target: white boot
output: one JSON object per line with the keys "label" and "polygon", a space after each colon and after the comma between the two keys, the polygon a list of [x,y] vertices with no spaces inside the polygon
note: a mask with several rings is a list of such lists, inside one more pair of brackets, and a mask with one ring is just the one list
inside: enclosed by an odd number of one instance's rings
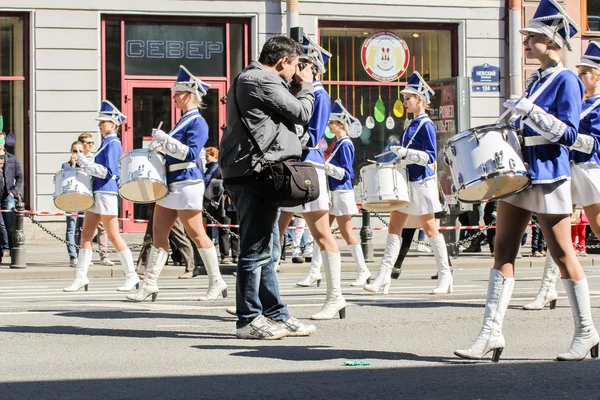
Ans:
{"label": "white boot", "polygon": [[438,268],[438,282],[437,287],[433,289],[432,294],[443,294],[452,293],[453,289],[453,279],[451,270],[448,261],[448,256],[447,249],[443,235],[440,234],[429,238],[429,242],[435,258]]}
{"label": "white boot", "polygon": [[513,292],[515,278],[505,278],[501,272],[491,268],[490,273],[486,303],[484,314],[483,325],[480,332],[473,345],[468,350],[457,350],[453,353],[461,358],[476,359],[480,359],[493,350],[492,362],[498,362],[505,345],[505,341],[502,331],[502,327],[503,319]]}
{"label": "white boot", "polygon": [[117,253],[120,259],[126,277],[125,281],[121,287],[117,288],[117,291],[123,291],[128,292],[138,285],[140,280],[135,270],[132,254],[129,248]]}
{"label": "white boot", "polygon": [[334,318],[336,314],[339,314],[340,319],[345,319],[345,314],[346,302],[342,295],[341,286],[341,256],[339,252],[335,253],[325,251],[321,251],[322,257],[325,268],[327,284],[327,292],[325,302],[322,308],[318,313],[311,316],[311,319],[316,320],[328,320]]}
{"label": "white boot", "polygon": [[576,361],[583,360],[590,351],[592,358],[598,358],[598,354],[600,338],[593,324],[590,306],[590,298],[587,277],[579,281],[575,281],[568,279],[561,279],[569,300],[574,320],[575,330],[574,336],[569,349],[566,353],[558,354],[557,361]]}
{"label": "white boot", "polygon": [[528,310],[540,310],[544,308],[550,302],[550,309],[555,309],[558,296],[556,289],[556,282],[560,274],[558,267],[552,258],[549,251],[548,253],[547,251],[542,281],[540,289],[534,301],[523,306],[523,309]]}
{"label": "white boot", "polygon": [[156,300],[159,290],[157,284],[157,280],[168,258],[168,252],[160,251],[155,247],[151,245],[151,249],[144,279],[141,283],[137,291],[126,296],[127,299],[134,302],[143,302],[147,297],[152,296],[152,301]]}
{"label": "white boot", "polygon": [[363,286],[371,282],[371,273],[367,267],[365,262],[361,244],[356,245],[348,245],[349,249],[357,267],[357,276],[355,281],[351,283],[351,286]]}
{"label": "white boot", "polygon": [[89,279],[88,281],[87,275],[92,257],[93,253],[91,249],[80,248],[78,258],[76,269],[76,275],[75,279],[71,285],[63,289],[64,292],[75,292],[79,290],[83,287],[85,291],[88,291]]}
{"label": "white boot", "polygon": [[312,258],[308,274],[303,280],[296,283],[297,286],[304,287],[311,287],[316,281],[316,286],[319,287],[322,279],[321,270],[322,263],[322,259],[320,250],[319,246],[315,243],[313,247]]}
{"label": "white boot", "polygon": [[227,285],[222,278],[220,272],[217,252],[214,246],[207,248],[197,248],[207,270],[209,281],[209,286],[206,295],[200,297],[199,301],[214,300],[218,298],[220,293],[224,299],[227,297]]}
{"label": "white boot", "polygon": [[386,247],[380,265],[377,275],[374,281],[370,284],[365,285],[364,289],[370,292],[377,293],[383,287],[383,294],[388,294],[389,287],[391,282],[391,271],[398,256],[402,241],[400,236],[393,234],[388,234],[386,243]]}

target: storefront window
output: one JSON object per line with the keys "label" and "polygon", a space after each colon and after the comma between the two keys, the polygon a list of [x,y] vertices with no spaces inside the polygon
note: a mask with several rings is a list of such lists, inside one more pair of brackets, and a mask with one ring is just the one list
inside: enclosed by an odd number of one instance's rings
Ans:
{"label": "storefront window", "polygon": [[105,43],[106,61],[105,65],[106,71],[106,81],[105,86],[106,94],[106,98],[119,109],[122,109],[121,98],[121,26],[120,21],[106,21],[105,26],[105,34],[106,38]]}
{"label": "storefront window", "polygon": [[[355,176],[358,176],[359,169],[391,143],[396,143],[411,115],[407,115],[404,109],[400,92],[413,71],[417,71],[428,81],[439,81],[456,75],[454,68],[456,55],[452,51],[455,35],[452,29],[429,30],[425,29],[381,29],[358,27],[321,27],[320,32],[320,45],[330,52],[332,56],[327,66],[328,71],[322,78],[325,88],[333,101],[340,99],[348,110],[361,121],[363,128],[362,134],[353,140],[355,147]],[[386,35],[402,45],[385,47],[377,52],[377,57],[391,62],[381,64],[378,71],[372,67],[374,55],[368,41],[373,41],[382,35]],[[430,115],[435,124],[441,124],[440,106],[445,100],[433,98]],[[434,87],[437,95],[441,96],[441,88]],[[453,131],[453,127],[443,126],[444,130]],[[331,145],[332,137],[327,137],[327,144]]]}
{"label": "storefront window", "polygon": [[[0,15],[0,131],[7,133],[6,146],[7,150],[17,156],[24,170],[25,176],[29,173],[27,164],[25,161],[26,148],[25,138],[26,116],[25,107],[26,101],[25,58],[24,54],[26,47],[24,17],[20,16],[14,16]],[[23,185],[23,191],[27,191],[27,186]]]}
{"label": "storefront window", "polygon": [[600,2],[597,0],[586,0],[587,17],[587,21],[588,31],[600,32]]}

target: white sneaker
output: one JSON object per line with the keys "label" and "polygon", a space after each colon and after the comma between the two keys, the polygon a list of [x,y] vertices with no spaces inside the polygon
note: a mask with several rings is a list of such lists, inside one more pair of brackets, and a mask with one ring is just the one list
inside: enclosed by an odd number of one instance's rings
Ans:
{"label": "white sneaker", "polygon": [[428,253],[432,253],[432,250],[428,247],[420,243],[417,246],[417,251],[420,252]]}
{"label": "white sneaker", "polygon": [[271,321],[277,327],[288,330],[287,336],[298,337],[305,336],[309,336],[316,331],[316,327],[313,325],[304,324],[300,322],[297,318],[291,317],[284,322],[278,321]]}
{"label": "white sneaker", "polygon": [[106,257],[102,259],[100,263],[101,265],[110,266],[114,266],[115,264],[107,257]]}
{"label": "white sneaker", "polygon": [[241,328],[237,328],[236,333],[236,337],[240,339],[272,340],[275,340],[283,338],[289,334],[288,330],[277,325],[272,321],[262,315],[260,315],[253,320],[253,321]]}

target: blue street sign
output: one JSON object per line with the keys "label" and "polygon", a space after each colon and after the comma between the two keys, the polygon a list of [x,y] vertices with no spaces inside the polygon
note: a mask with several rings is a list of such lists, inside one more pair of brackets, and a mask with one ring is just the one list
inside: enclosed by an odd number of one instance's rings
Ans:
{"label": "blue street sign", "polygon": [[492,66],[486,63],[485,64],[472,67],[472,83],[500,83],[500,67]]}

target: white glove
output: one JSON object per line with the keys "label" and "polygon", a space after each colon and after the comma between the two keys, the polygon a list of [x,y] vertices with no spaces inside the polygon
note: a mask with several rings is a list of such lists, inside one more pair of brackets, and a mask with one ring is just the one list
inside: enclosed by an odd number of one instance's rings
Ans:
{"label": "white glove", "polygon": [[105,179],[107,175],[108,171],[107,168],[99,164],[91,162],[89,162],[83,166],[84,171],[93,176],[98,178]]}
{"label": "white glove", "polygon": [[519,100],[521,96],[513,95],[512,94],[511,98],[503,103],[504,107],[509,109],[513,109],[518,115],[523,116],[528,116],[534,108],[534,104],[530,100],[526,98]]}
{"label": "white glove", "polygon": [[575,150],[583,153],[590,154],[593,152],[594,144],[594,139],[591,135],[583,134],[579,133],[574,144],[570,148],[571,150]]}
{"label": "white glove", "polygon": [[325,163],[324,167],[326,175],[330,176],[338,180],[342,180],[343,179],[345,174],[345,170],[343,168],[333,165],[329,163]]}
{"label": "white glove", "polygon": [[163,152],[177,159],[181,160],[185,160],[187,156],[189,151],[189,147],[176,139],[172,137],[167,135],[167,139],[164,139],[163,148]]}
{"label": "white glove", "polygon": [[429,157],[427,153],[423,151],[405,148],[401,146],[393,146],[389,148],[400,158],[398,159],[404,160],[408,164],[417,164],[423,166],[427,165],[429,162]]}
{"label": "white glove", "polygon": [[165,141],[169,136],[167,133],[161,130],[157,129],[153,129],[152,132],[152,136],[154,140],[155,141],[159,143],[164,143]]}
{"label": "white glove", "polygon": [[77,163],[82,167],[84,167],[92,162],[81,152],[78,153]]}
{"label": "white glove", "polygon": [[390,150],[400,158],[402,158],[406,157],[408,151],[409,150],[404,147],[400,146],[392,146],[391,145]]}

